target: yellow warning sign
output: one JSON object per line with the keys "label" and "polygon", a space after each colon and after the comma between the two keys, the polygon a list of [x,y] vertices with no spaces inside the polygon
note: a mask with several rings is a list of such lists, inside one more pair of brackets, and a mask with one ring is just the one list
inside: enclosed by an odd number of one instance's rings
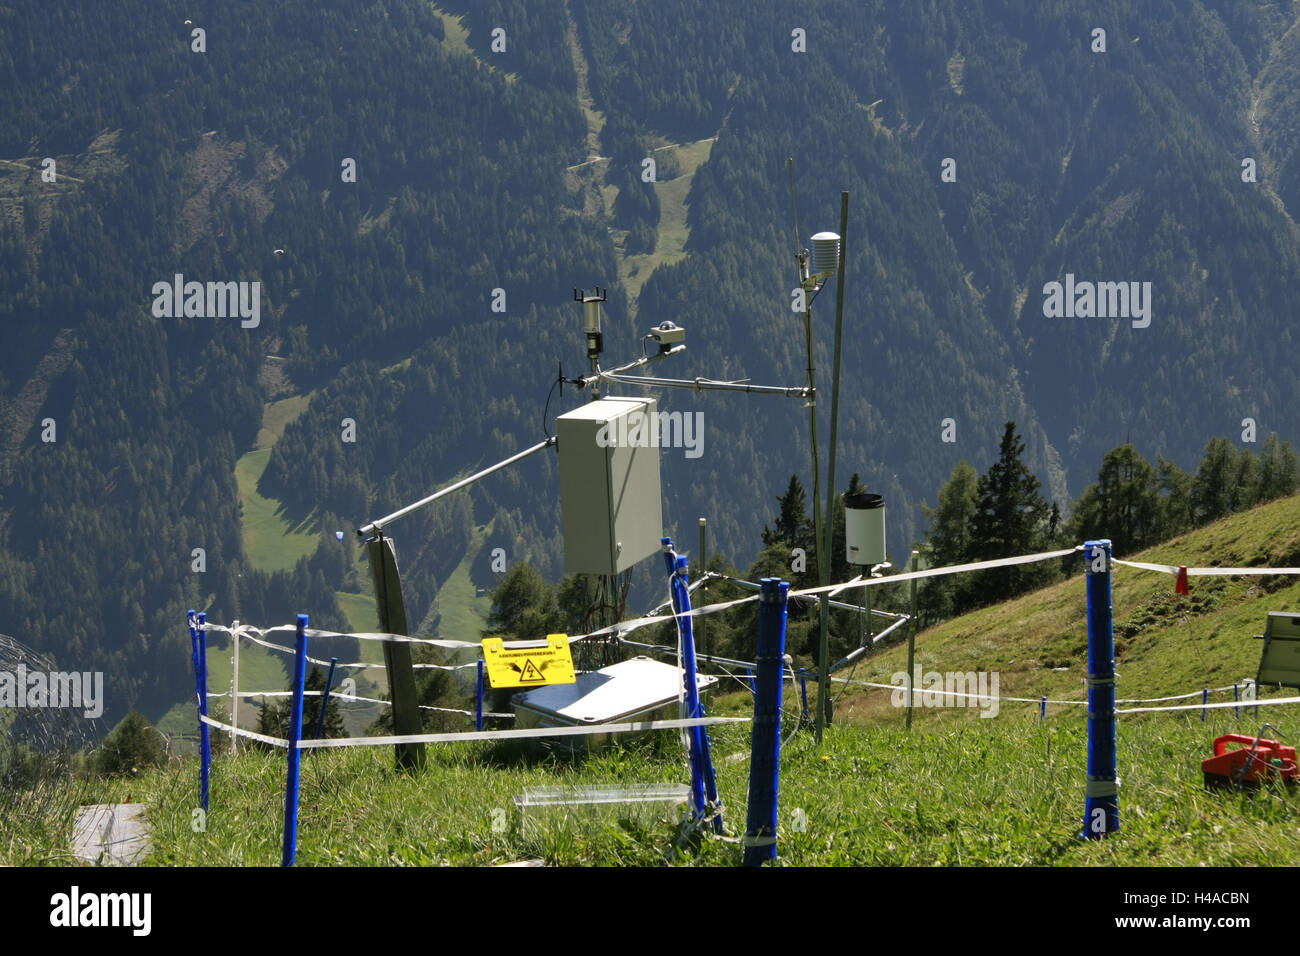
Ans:
{"label": "yellow warning sign", "polygon": [[539,686],[554,684],[575,683],[576,679],[567,634],[552,634],[547,636],[544,647],[538,642],[515,642],[508,646],[502,638],[485,638],[482,643],[490,686],[494,689]]}

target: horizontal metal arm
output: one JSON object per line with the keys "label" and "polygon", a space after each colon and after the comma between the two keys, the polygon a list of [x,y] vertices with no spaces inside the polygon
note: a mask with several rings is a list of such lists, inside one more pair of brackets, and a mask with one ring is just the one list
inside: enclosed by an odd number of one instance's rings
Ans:
{"label": "horizontal metal arm", "polygon": [[524,458],[555,444],[557,438],[551,437],[519,453],[440,490],[429,496],[370,523],[357,530],[357,534],[363,537],[380,531],[391,522],[428,505],[449,494],[473,483]]}
{"label": "horizontal metal arm", "polygon": [[601,381],[643,386],[685,388],[696,390],[715,390],[738,391],[756,394],[773,394],[803,398],[810,398],[816,390],[806,387],[788,387],[751,385],[744,381],[721,381],[701,377],[692,380],[671,379],[623,374],[629,371],[678,353],[686,349],[682,343],[659,353],[645,356],[609,370],[599,370],[593,374],[574,380],[579,388],[587,388]]}
{"label": "horizontal metal arm", "polygon": [[679,343],[664,351],[653,354],[644,354],[639,358],[606,371],[600,370],[593,374],[573,380],[570,380],[580,388],[587,388],[602,380],[607,380],[607,376],[621,373],[650,364],[681,352],[685,350],[686,346]]}
{"label": "horizontal metal arm", "polygon": [[667,379],[648,376],[623,375],[612,372],[599,372],[598,376],[600,380],[641,386],[687,388],[695,390],[713,390],[736,391],[758,394],[772,394],[803,398],[809,398],[814,391],[808,387],[789,387],[752,385],[742,382],[726,382],[703,378],[698,378],[691,380]]}

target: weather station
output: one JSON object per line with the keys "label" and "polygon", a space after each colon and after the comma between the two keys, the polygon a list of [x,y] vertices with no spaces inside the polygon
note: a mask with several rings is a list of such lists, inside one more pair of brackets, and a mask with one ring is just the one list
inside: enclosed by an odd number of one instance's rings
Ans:
{"label": "weather station", "polygon": [[[393,522],[546,449],[555,448],[559,457],[561,521],[566,573],[586,575],[588,603],[598,627],[577,645],[579,670],[595,671],[620,663],[623,649],[618,624],[624,618],[632,568],[657,553],[668,555],[669,573],[675,576],[677,556],[664,532],[659,438],[666,415],[653,397],[610,396],[610,387],[723,391],[797,398],[809,409],[812,452],[813,511],[820,610],[818,740],[829,717],[829,608],[834,604],[862,612],[865,608],[833,602],[824,587],[829,584],[833,513],[845,275],[845,237],[848,223],[848,192],[843,192],[839,233],[822,231],[811,236],[811,249],[799,245],[796,256],[807,354],[807,382],[797,386],[757,385],[747,379],[671,378],[648,374],[648,367],[685,351],[687,330],[672,320],[661,321],[641,336],[641,356],[606,368],[601,364],[606,345],[601,312],[608,298],[605,288],[574,289],[573,300],[581,305],[587,375],[566,379],[561,364],[551,390],[569,384],[586,393],[588,401],[555,418],[555,433],[507,458],[357,529],[366,542],[381,627],[387,634],[409,634],[393,539],[389,530]],[[817,391],[813,354],[812,304],[833,278],[838,284],[832,386],[827,504],[823,515],[818,442]],[[397,642],[384,647],[390,681],[395,733],[418,734],[421,726],[410,648]],[[867,549],[874,572],[883,566],[883,505],[869,520],[880,528],[881,546]],[[423,760],[423,744],[398,745],[398,763],[414,765]],[[796,242],[799,232],[792,159],[788,162]],[[680,683],[691,689],[695,656],[693,645],[683,657],[690,662]],[[567,699],[546,710],[560,712],[573,703]],[[650,710],[654,701],[621,710]],[[701,552],[704,538],[704,519],[700,519]]]}

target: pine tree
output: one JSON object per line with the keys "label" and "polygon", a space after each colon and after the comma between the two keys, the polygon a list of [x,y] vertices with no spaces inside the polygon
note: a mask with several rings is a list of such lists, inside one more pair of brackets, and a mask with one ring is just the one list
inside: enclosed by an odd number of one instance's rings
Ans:
{"label": "pine tree", "polygon": [[[970,559],[971,547],[971,524],[977,508],[978,474],[963,458],[954,468],[947,482],[940,488],[937,509],[922,504],[923,513],[930,523],[926,547],[928,563],[932,566],[944,566],[963,563]],[[928,619],[937,620],[951,616],[954,606],[956,582],[949,578],[937,578],[925,583],[918,595],[918,600]]]}
{"label": "pine tree", "polygon": [[1192,527],[1193,521],[1192,496],[1193,478],[1174,462],[1159,455],[1157,460],[1158,484],[1160,495],[1160,540],[1167,540],[1180,534]]}
{"label": "pine tree", "polygon": [[[304,738],[315,738],[315,730],[321,712],[322,698],[319,694],[304,695],[302,731]],[[338,702],[331,699],[326,708],[324,725],[322,733],[323,738],[341,737],[345,735],[343,723]],[[304,686],[306,691],[324,692],[327,671],[318,666],[314,666],[306,678]],[[330,693],[337,691],[337,679],[338,675],[336,670],[336,682]]]}
{"label": "pine tree", "polygon": [[[303,713],[301,727],[302,739],[313,739],[321,708],[322,696],[326,680],[326,671],[319,666],[314,665],[304,681],[304,690],[308,692],[303,698]],[[283,697],[274,702],[268,701],[264,706],[259,717],[259,733],[286,739],[289,732],[292,697]],[[338,702],[332,699],[327,706],[323,737],[327,738],[344,736],[345,732]],[[337,690],[337,671],[336,680],[332,693]]]}
{"label": "pine tree", "polygon": [[[999,458],[978,481],[976,509],[971,522],[970,556],[977,561],[1034,552],[1042,545],[1048,513],[1047,503],[1039,492],[1040,482],[1021,461],[1025,446],[1016,431],[1014,422],[1007,422],[1000,445]],[[1019,565],[984,571],[959,591],[959,603],[966,606],[1001,600],[1023,592],[1036,583],[1042,576]]]}
{"label": "pine tree", "polygon": [[96,760],[96,769],[102,775],[134,775],[144,769],[162,764],[167,757],[162,736],[144,715],[132,709],[103,742]]}
{"label": "pine tree", "polygon": [[528,564],[518,563],[508,571],[501,583],[492,593],[492,605],[483,635],[523,640],[544,638],[548,633],[558,633],[563,627],[563,619],[557,600],[555,589],[540,573]]}
{"label": "pine tree", "polygon": [[930,508],[922,503],[922,511],[930,523],[928,542],[930,561],[937,566],[962,563],[968,560],[971,552],[971,525],[977,509],[979,478],[974,468],[963,459],[954,468],[947,482],[939,490],[939,508]]}
{"label": "pine tree", "polygon": [[792,474],[786,493],[779,497],[780,511],[775,523],[775,527],[771,531],[765,526],[762,539],[766,548],[780,542],[790,548],[801,547],[811,555],[813,551],[813,524],[808,514],[806,496],[802,485],[797,476]]}
{"label": "pine tree", "polygon": [[1258,493],[1258,501],[1264,502],[1295,494],[1297,489],[1297,456],[1290,442],[1281,442],[1277,433],[1273,432],[1265,441],[1261,449],[1261,458]]}
{"label": "pine tree", "polygon": [[1133,444],[1124,444],[1106,453],[1098,475],[1098,482],[1088,487],[1080,498],[1071,523],[1071,536],[1076,542],[1101,537],[1110,538],[1116,555],[1125,555],[1161,540],[1162,521],[1159,478],[1150,464],[1137,451]]}
{"label": "pine tree", "polygon": [[1238,473],[1237,450],[1227,438],[1217,437],[1209,441],[1204,455],[1192,484],[1192,512],[1194,523],[1198,526],[1224,517],[1232,511],[1234,495],[1233,487]]}
{"label": "pine tree", "polygon": [[1260,474],[1260,464],[1258,456],[1250,449],[1242,449],[1238,454],[1236,471],[1232,486],[1231,504],[1233,512],[1249,509],[1259,502]]}

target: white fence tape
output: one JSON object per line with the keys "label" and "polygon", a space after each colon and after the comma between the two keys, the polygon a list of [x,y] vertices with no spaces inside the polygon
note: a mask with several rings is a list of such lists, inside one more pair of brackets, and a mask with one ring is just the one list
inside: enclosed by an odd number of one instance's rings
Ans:
{"label": "white fence tape", "polygon": [[[1044,703],[1042,696],[1033,698],[972,694],[928,688],[918,686],[913,689],[915,694],[926,693],[983,700],[1017,702],[1040,704]],[[1183,707],[1143,708],[1116,710],[1118,714],[1162,710],[1216,708],[1243,706],[1253,706],[1257,701],[1234,701],[1220,703],[1187,705]],[[906,685],[880,683],[836,677],[832,675],[831,681],[847,684],[896,691],[906,691]],[[1153,703],[1186,699],[1202,695],[1204,691],[1198,690],[1190,693],[1165,697],[1149,698],[1117,699],[1115,703]],[[1087,705],[1088,700],[1048,698],[1045,703],[1055,705]],[[1233,690],[1236,685],[1227,685],[1223,687],[1209,689],[1210,694]]]}
{"label": "white fence tape", "polygon": [[[1082,550],[1083,546],[1079,545],[1072,548],[902,573],[878,578],[858,579],[845,583],[788,592],[789,599],[903,582],[911,580],[1043,561],[1066,556]],[[350,634],[307,628],[304,633],[309,637],[333,637],[430,645],[449,650],[480,650],[481,644],[434,638],[420,638],[384,633],[360,633]],[[569,636],[570,643],[611,634],[627,634],[646,626],[666,623],[675,617],[670,613],[654,613],[663,609],[662,605],[649,615],[617,623],[586,634]],[[251,636],[252,631],[263,636],[276,632],[296,633],[296,625],[278,625],[263,629],[243,624],[234,629],[224,625],[205,623],[205,630]],[[677,615],[678,618],[704,616],[761,600],[760,593],[746,597],[695,608]],[[438,667],[444,669],[475,665],[420,665],[415,667]],[[294,653],[292,648],[269,644],[274,648]],[[338,666],[375,667],[383,665],[352,664]],[[328,666],[328,662],[315,662]]]}
{"label": "white fence tape", "polygon": [[[1083,550],[1083,544],[1071,548],[901,573],[877,578],[861,578],[843,583],[792,591],[788,595],[790,599],[899,583],[928,578],[1044,561],[1067,556]],[[364,640],[409,643],[436,646],[448,651],[477,650],[480,644],[435,638],[420,638],[384,633],[359,633],[349,634],[308,628],[305,633],[310,637],[350,637]],[[665,623],[674,617],[660,606],[648,615],[617,623],[586,634],[569,636],[570,643],[612,634],[628,634],[643,627]],[[1300,574],[1300,568],[1187,568],[1190,576]],[[237,632],[252,639],[251,631],[263,635],[276,632],[296,632],[296,625],[280,625],[262,629],[242,624],[236,629],[208,622],[204,626],[208,631]],[[761,599],[756,595],[694,608],[676,617],[697,617],[716,613]],[[1173,574],[1179,571],[1179,567],[1114,559],[1113,564]],[[416,667],[451,669],[475,665],[417,665]],[[375,664],[356,663],[338,666],[355,667],[383,667]],[[293,653],[293,649],[273,644],[267,646]]]}
{"label": "white fence tape", "polygon": [[[1116,703],[1157,703],[1191,698],[1204,694],[1204,689],[1188,693],[1163,697],[1152,698],[1116,699]],[[1227,685],[1223,687],[1208,689],[1210,694],[1225,692],[1241,685]]]}
{"label": "white fence tape", "polygon": [[1198,704],[1116,709],[1117,714],[1175,711],[1190,711],[1206,709],[1245,708],[1261,706],[1269,706],[1293,704],[1300,703],[1300,696],[1295,697],[1258,699],[1247,701],[1235,701]]}
{"label": "white fence tape", "polygon": [[215,727],[237,736],[255,740],[284,749],[288,749],[288,740],[261,734],[235,727],[207,716],[201,716],[200,719],[202,723]]}
{"label": "white fence tape", "polygon": [[[913,689],[914,696],[918,696],[923,693],[965,698],[994,702],[1008,701],[1041,704],[1042,698],[1028,698],[1001,696],[988,694],[968,693],[928,688],[916,685]],[[830,681],[853,685],[906,692],[906,686],[898,684],[884,684],[836,677],[832,675]],[[1048,699],[1046,703],[1061,705],[1086,705],[1087,701],[1081,700],[1062,700]]]}
{"label": "white fence tape", "polygon": [[[361,632],[355,633],[344,633],[307,628],[304,633],[309,638],[352,638],[393,643],[413,643],[437,648],[449,653],[470,653],[481,654],[481,643],[457,641],[436,638],[414,638],[403,635]],[[229,634],[244,638],[267,648],[290,654],[295,654],[295,648],[270,642],[256,636],[277,632],[296,633],[296,625],[279,625],[266,628],[259,628],[252,625],[242,624],[235,628],[212,623],[205,623],[203,630]],[[417,668],[452,670],[477,666],[476,660],[465,663],[452,665],[418,663],[411,666]],[[338,663],[336,667],[385,669],[383,664],[356,662],[352,663]],[[322,666],[329,666],[330,662],[308,656],[307,661]]]}
{"label": "white fence tape", "polygon": [[608,724],[574,727],[554,727],[491,731],[455,732],[450,733],[369,737],[339,738],[299,741],[299,749],[314,749],[357,746],[376,746],[421,743],[467,742],[547,737],[582,736],[606,733],[621,733],[734,723],[747,723],[751,719],[746,717],[706,717],[698,718]]}
{"label": "white fence tape", "polygon": [[[331,692],[330,701],[339,701],[361,702],[391,706],[391,701],[362,696]],[[264,692],[240,691],[237,696],[242,699],[246,698],[291,697],[294,691],[268,691]],[[440,712],[453,713],[469,716],[478,716],[475,711],[457,708],[440,707],[431,705],[418,705],[420,709]],[[514,719],[516,715],[512,713],[485,712],[481,716],[495,718]],[[230,697],[230,691],[208,693],[208,699]],[[320,697],[323,691],[303,690],[304,697]]]}
{"label": "white fence tape", "polygon": [[[1266,575],[1279,574],[1300,575],[1300,568],[1278,568],[1258,567],[1236,568],[1206,567],[1187,567],[1188,576],[1225,576],[1248,575]],[[1179,566],[1164,565],[1116,559],[1112,559],[1113,564],[1176,575],[1180,570]]]}

